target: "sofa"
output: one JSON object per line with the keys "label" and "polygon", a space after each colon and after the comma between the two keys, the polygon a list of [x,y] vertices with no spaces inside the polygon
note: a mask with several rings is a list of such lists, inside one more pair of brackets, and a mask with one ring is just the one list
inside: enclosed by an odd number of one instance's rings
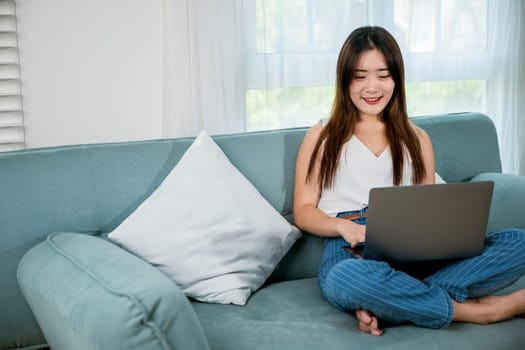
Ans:
{"label": "sofa", "polygon": [[[54,350],[76,349],[214,349],[218,350],[257,349],[520,349],[525,349],[525,318],[517,318],[489,325],[454,323],[446,329],[427,329],[409,324],[388,326],[383,336],[375,337],[359,332],[354,315],[341,312],[327,303],[320,294],[316,278],[322,251],[322,239],[303,232],[279,262],[261,287],[254,291],[244,306],[201,302],[187,297],[180,287],[154,266],[108,239],[108,234],[121,224],[162,182],[190,146],[194,138],[181,138],[145,141],[63,146],[0,153],[0,349],[36,349],[49,347]],[[513,227],[525,229],[525,177],[502,173],[498,141],[494,125],[490,118],[480,113],[461,113],[415,117],[413,121],[428,132],[433,142],[436,158],[436,170],[446,182],[491,180],[495,185],[488,225],[489,231]],[[234,165],[283,218],[293,224],[293,195],[295,158],[307,128],[288,129],[212,136],[214,140]],[[502,292],[525,288],[524,277]]]}

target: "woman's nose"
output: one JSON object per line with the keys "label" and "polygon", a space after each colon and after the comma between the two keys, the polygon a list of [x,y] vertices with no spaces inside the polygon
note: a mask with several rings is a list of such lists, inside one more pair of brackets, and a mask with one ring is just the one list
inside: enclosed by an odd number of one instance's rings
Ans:
{"label": "woman's nose", "polygon": [[378,80],[372,77],[369,77],[366,81],[365,89],[368,91],[373,92],[378,91],[379,87],[379,83]]}

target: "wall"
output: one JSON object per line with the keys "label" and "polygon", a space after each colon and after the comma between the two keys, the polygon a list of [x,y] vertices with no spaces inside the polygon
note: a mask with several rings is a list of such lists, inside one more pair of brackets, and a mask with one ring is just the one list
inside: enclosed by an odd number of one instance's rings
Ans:
{"label": "wall", "polygon": [[16,0],[17,10],[22,85],[23,89],[27,147],[37,147],[68,144],[161,138],[162,111],[162,1],[118,0]]}

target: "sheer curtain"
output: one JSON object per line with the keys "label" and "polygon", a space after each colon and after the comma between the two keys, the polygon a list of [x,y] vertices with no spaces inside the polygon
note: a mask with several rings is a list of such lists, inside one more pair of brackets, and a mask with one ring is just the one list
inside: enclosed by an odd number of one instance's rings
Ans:
{"label": "sheer curtain", "polygon": [[516,158],[519,164],[518,168],[521,175],[525,175],[525,142],[524,138],[525,132],[525,5],[521,4],[520,29],[519,33],[520,41],[520,50],[518,55],[519,67],[520,65],[518,83],[518,108],[516,129],[518,130],[518,136],[516,143],[519,145]]}
{"label": "sheer curtain", "polygon": [[347,35],[355,28],[362,25],[380,25],[392,32],[400,44],[405,58],[408,108],[411,116],[452,112],[477,111],[485,113],[493,119],[498,129],[504,172],[525,174],[525,141],[521,141],[525,130],[523,49],[524,5],[518,0],[331,0],[165,0],[165,90],[164,137],[196,135],[203,128],[212,134],[310,125],[329,114],[334,91],[335,67],[338,52]]}
{"label": "sheer curtain", "polygon": [[525,110],[524,102],[525,96],[525,82],[523,68],[525,39],[523,31],[525,27],[525,4],[521,1],[491,1],[489,10],[491,22],[489,36],[489,45],[491,49],[490,64],[490,75],[488,89],[488,102],[486,112],[495,121],[498,132],[502,157],[503,171],[525,175]]}
{"label": "sheer curtain", "polygon": [[195,136],[201,129],[205,129],[210,133],[225,133],[245,130],[244,107],[243,30],[242,0],[164,0],[164,100],[163,137]]}

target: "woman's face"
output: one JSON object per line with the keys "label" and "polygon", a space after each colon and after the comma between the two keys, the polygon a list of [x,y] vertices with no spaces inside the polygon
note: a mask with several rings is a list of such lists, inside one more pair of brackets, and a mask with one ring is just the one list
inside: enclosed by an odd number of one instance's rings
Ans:
{"label": "woman's face", "polygon": [[359,112],[360,117],[376,117],[380,116],[392,97],[395,85],[390,72],[387,67],[386,61],[383,55],[380,51],[374,49],[365,51],[362,53],[355,71],[353,79],[350,88],[350,96],[352,101],[355,105]]}

